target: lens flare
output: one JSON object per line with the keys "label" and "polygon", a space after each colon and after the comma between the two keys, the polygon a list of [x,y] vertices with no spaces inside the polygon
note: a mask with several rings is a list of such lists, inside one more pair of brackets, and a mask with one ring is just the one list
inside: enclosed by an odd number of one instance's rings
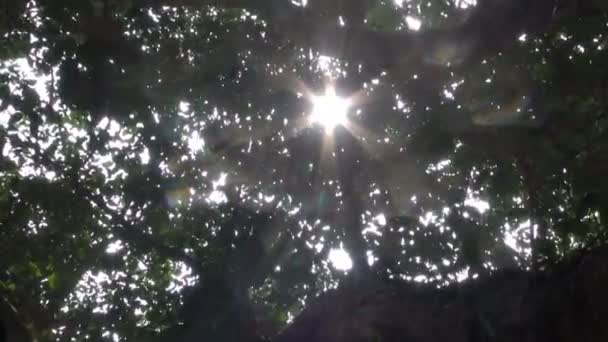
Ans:
{"label": "lens flare", "polygon": [[313,124],[317,124],[321,126],[330,134],[336,126],[343,126],[347,124],[348,120],[348,114],[351,104],[349,100],[337,96],[334,87],[328,87],[324,95],[318,96],[314,96],[312,100],[313,108],[310,118],[310,122]]}

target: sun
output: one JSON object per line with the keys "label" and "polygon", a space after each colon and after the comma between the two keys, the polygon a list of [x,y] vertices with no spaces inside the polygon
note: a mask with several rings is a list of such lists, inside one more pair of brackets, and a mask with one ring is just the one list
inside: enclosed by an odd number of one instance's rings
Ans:
{"label": "sun", "polygon": [[331,133],[337,126],[343,126],[347,124],[348,120],[348,113],[351,105],[350,100],[342,98],[336,95],[335,89],[332,87],[328,87],[324,95],[318,96],[313,96],[312,100],[313,108],[310,117],[310,122],[313,124],[317,124],[323,127],[327,133]]}

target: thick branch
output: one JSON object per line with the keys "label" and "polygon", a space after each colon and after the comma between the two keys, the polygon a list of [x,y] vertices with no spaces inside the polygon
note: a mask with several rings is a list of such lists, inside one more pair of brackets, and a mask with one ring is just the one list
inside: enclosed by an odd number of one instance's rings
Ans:
{"label": "thick branch", "polygon": [[593,341],[604,341],[608,336],[608,327],[601,318],[608,314],[608,299],[605,295],[605,288],[608,284],[608,270],[605,265],[608,256],[606,248],[577,256],[552,267],[551,271],[543,272],[503,271],[486,278],[454,285],[440,290],[431,285],[426,286],[397,281],[391,282],[377,282],[355,288],[344,286],[309,301],[305,310],[272,342],[321,342],[372,341],[444,341],[459,342],[482,341],[536,341],[540,342]]}

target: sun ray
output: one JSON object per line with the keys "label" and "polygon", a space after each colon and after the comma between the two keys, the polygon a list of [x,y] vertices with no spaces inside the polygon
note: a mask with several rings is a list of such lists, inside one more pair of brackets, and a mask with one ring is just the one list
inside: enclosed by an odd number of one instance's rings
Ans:
{"label": "sun ray", "polygon": [[334,87],[329,85],[326,89],[325,94],[321,95],[314,95],[311,100],[313,107],[310,116],[310,123],[322,126],[326,131],[330,135],[337,126],[346,126],[348,122],[348,115],[351,108],[351,103],[349,98],[342,98],[337,95]]}

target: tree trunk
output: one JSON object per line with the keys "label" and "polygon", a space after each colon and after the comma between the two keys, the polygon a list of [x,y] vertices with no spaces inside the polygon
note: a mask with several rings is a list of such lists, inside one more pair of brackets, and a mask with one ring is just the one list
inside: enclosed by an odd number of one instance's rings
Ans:
{"label": "tree trunk", "polygon": [[523,341],[537,342],[584,341],[608,341],[608,326],[604,321],[608,314],[608,248],[571,257],[545,272],[501,271],[487,278],[454,285],[440,289],[433,286],[416,285],[397,281],[390,282],[380,281],[356,288],[345,286],[314,299],[292,325],[275,338],[273,342],[412,341],[420,342]]}

